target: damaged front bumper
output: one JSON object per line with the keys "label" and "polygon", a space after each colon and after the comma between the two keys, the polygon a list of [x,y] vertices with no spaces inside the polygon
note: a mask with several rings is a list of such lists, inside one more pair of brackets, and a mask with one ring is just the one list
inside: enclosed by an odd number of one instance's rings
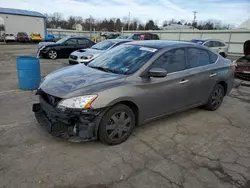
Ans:
{"label": "damaged front bumper", "polygon": [[93,140],[97,139],[97,132],[99,123],[104,109],[97,110],[89,109],[78,110],[74,109],[68,110],[63,111],[49,104],[40,96],[40,103],[33,104],[33,111],[38,122],[38,123],[54,136],[62,137],[62,138],[77,142],[80,141],[86,141]]}

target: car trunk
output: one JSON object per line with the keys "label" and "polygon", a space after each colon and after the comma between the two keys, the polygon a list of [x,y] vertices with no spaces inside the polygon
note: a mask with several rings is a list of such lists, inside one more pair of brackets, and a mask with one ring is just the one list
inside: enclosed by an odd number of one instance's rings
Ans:
{"label": "car trunk", "polygon": [[236,67],[235,72],[237,77],[246,78],[250,78],[250,40],[249,40],[245,42],[243,46],[243,51],[245,56],[244,56],[240,58],[235,61]]}

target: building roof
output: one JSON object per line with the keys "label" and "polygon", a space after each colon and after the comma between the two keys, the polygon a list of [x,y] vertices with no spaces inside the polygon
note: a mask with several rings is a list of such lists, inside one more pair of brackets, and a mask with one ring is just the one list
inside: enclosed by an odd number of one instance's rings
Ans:
{"label": "building roof", "polygon": [[10,14],[27,16],[38,17],[44,17],[42,18],[46,17],[42,14],[38,12],[25,10],[15,9],[8,8],[4,8],[0,7],[0,13],[3,14]]}

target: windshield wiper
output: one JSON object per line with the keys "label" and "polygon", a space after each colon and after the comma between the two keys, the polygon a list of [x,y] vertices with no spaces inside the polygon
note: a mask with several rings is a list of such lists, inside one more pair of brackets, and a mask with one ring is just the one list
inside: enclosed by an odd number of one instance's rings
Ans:
{"label": "windshield wiper", "polygon": [[114,71],[108,68],[101,67],[95,66],[89,66],[89,67],[100,70],[105,72],[109,72],[114,73]]}

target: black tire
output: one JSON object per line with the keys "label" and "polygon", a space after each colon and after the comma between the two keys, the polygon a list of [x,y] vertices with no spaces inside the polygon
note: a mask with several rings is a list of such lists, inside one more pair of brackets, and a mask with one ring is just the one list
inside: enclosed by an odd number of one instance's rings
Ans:
{"label": "black tire", "polygon": [[219,53],[221,56],[225,58],[226,56],[224,52]]}
{"label": "black tire", "polygon": [[223,99],[225,95],[225,91],[224,87],[220,84],[216,84],[213,89],[209,97],[207,104],[204,105],[206,106],[204,106],[206,110],[214,111],[218,109],[221,105],[223,101]]}
{"label": "black tire", "polygon": [[48,58],[52,59],[56,59],[58,56],[58,54],[56,50],[49,50],[47,54]]}
{"label": "black tire", "polygon": [[100,123],[98,132],[99,134],[99,139],[104,143],[110,145],[116,145],[121,143],[128,139],[132,133],[135,126],[135,115],[131,109],[127,106],[122,104],[114,105],[111,109],[106,112],[102,119]]}

